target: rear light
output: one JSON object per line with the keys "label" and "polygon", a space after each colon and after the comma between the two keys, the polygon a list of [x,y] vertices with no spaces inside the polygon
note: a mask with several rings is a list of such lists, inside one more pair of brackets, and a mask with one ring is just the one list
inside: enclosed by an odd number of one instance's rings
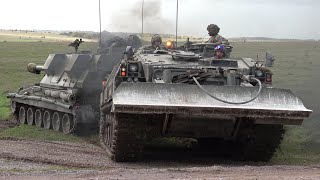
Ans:
{"label": "rear light", "polygon": [[124,68],[123,66],[121,69],[121,76],[124,77],[127,75],[126,70],[125,66]]}
{"label": "rear light", "polygon": [[272,74],[266,73],[266,81],[265,79],[266,83],[272,83]]}

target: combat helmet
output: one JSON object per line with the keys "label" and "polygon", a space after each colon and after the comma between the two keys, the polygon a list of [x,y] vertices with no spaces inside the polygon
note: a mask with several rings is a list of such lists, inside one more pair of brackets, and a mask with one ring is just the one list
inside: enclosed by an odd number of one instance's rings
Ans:
{"label": "combat helmet", "polygon": [[151,42],[152,43],[150,44],[155,45],[156,42],[160,42],[161,45],[162,43],[162,39],[160,35],[156,34],[152,37]]}
{"label": "combat helmet", "polygon": [[224,52],[225,50],[225,49],[224,45],[219,45],[215,47],[214,51],[220,51]]}
{"label": "combat helmet", "polygon": [[215,24],[209,24],[207,28],[208,32],[210,36],[214,36],[218,34],[220,30],[220,28]]}

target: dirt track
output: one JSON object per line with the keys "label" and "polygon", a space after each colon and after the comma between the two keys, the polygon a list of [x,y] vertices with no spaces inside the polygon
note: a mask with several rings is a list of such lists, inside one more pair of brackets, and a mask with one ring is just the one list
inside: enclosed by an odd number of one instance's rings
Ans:
{"label": "dirt track", "polygon": [[[0,179],[85,179],[207,179],[220,180],[239,179],[245,180],[250,179],[254,180],[259,179],[301,179],[316,180],[320,179],[320,166],[273,166],[269,164],[264,164],[248,163],[227,161],[213,157],[207,157],[199,156],[185,149],[175,150],[150,149],[145,155],[145,161],[137,163],[115,163],[111,161],[100,147],[87,143],[75,143],[26,140],[10,138],[0,138]],[[0,129],[5,129],[15,125],[12,121],[4,122],[2,121]]]}
{"label": "dirt track", "polygon": [[[133,164],[127,163],[115,163],[109,160],[104,151],[95,145],[87,144],[53,142],[10,139],[0,139],[0,179],[223,179],[295,179],[320,179],[320,166],[273,166],[266,164],[247,164],[234,162],[230,162],[214,159],[210,159],[199,157],[191,157],[192,154],[172,152],[170,157],[178,157],[173,159],[167,158],[163,161],[161,155],[156,154],[157,157],[152,157],[142,162]],[[190,156],[186,161],[185,156]]]}

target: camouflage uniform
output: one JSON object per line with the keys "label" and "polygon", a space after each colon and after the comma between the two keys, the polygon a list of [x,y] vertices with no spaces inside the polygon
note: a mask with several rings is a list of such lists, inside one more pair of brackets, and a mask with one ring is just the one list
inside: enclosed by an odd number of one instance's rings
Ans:
{"label": "camouflage uniform", "polygon": [[209,40],[208,39],[208,43],[219,43],[227,45],[229,45],[229,43],[227,39],[218,34],[214,36],[211,36]]}
{"label": "camouflage uniform", "polygon": [[209,40],[208,39],[208,43],[219,43],[229,45],[229,44],[228,40],[223,37],[222,36],[218,34],[220,30],[220,28],[215,24],[210,24],[209,26],[208,24],[207,31],[208,29],[208,34],[211,36]]}

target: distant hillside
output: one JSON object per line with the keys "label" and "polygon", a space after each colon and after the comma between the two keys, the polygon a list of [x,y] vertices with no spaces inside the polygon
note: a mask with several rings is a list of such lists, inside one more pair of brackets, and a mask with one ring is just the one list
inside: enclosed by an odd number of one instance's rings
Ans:
{"label": "distant hillside", "polygon": [[[38,31],[32,30],[33,31],[27,30],[6,30],[0,29],[0,42],[71,42],[75,40],[77,38],[82,38],[81,36],[72,36],[64,35],[58,32],[54,31],[44,31],[36,30]],[[83,40],[87,42],[94,42],[97,40],[87,38],[83,38]]]}
{"label": "distant hillside", "polygon": [[304,39],[306,40],[298,39],[279,39],[275,38],[261,37],[232,37],[234,38],[229,38],[229,41],[234,42],[290,42],[307,41],[317,41],[313,39]]}
{"label": "distant hillside", "polygon": [[[100,33],[91,31],[64,31],[42,30],[8,30],[0,29],[0,41],[72,41],[76,38],[81,38],[88,42],[97,42],[99,38]],[[286,42],[315,41],[317,40],[309,39],[304,40],[298,39],[280,39],[264,37],[233,37],[227,39],[231,42]],[[178,36],[178,42],[185,42],[188,37],[191,42],[206,42],[209,38],[208,36],[204,37],[190,36]],[[175,35],[171,34],[160,34],[164,41],[171,40],[175,40]],[[133,34],[137,35],[141,37],[141,33],[112,32],[112,34],[117,35],[129,35]],[[147,42],[153,37],[154,33],[145,33],[143,36],[143,40]],[[104,31],[108,33],[110,32]]]}

